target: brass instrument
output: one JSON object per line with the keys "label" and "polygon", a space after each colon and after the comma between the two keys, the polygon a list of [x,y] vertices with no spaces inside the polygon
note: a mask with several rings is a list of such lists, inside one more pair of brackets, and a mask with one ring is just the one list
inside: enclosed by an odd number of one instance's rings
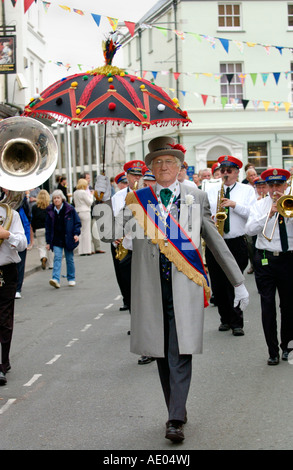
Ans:
{"label": "brass instrument", "polygon": [[[290,192],[288,195],[284,195],[280,197],[277,201],[277,215],[275,218],[275,220],[270,236],[266,234],[270,211],[268,212],[265,224],[263,230],[262,235],[269,241],[271,241],[273,237],[278,221],[279,217],[279,215],[281,215],[285,218],[289,218],[293,217],[293,194],[292,175],[291,178],[291,187]],[[273,199],[272,206],[276,200],[275,193],[273,193]]]}
{"label": "brass instrument", "polygon": [[[116,248],[115,253],[115,258],[121,261],[125,258],[128,253],[128,249],[126,249],[123,245],[123,243],[124,237],[122,237],[119,243]],[[133,187],[133,190],[136,190],[138,186],[138,182],[136,180]]]}
{"label": "brass instrument", "polygon": [[221,188],[218,193],[217,206],[216,212],[215,216],[216,224],[215,224],[220,235],[223,236],[224,232],[224,228],[225,220],[227,219],[227,215],[225,210],[221,207],[222,198],[224,197],[224,185],[226,181],[227,177],[227,175],[226,174],[222,181]]}
{"label": "brass instrument", "polygon": [[[18,116],[18,117],[7,118],[0,122],[0,186],[8,191],[5,197],[0,201],[0,206],[5,208],[6,212],[6,217],[2,227],[9,231],[13,216],[12,209],[16,209],[21,205],[23,198],[23,191],[31,189],[39,186],[50,177],[55,169],[57,163],[58,149],[55,138],[49,128],[40,122],[32,118]],[[0,239],[0,245],[4,241]]]}

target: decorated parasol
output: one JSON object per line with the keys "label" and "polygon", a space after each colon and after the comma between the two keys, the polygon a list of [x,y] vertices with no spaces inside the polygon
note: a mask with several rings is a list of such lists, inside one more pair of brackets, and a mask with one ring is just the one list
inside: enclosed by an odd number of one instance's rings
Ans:
{"label": "decorated parasol", "polygon": [[[62,79],[49,86],[37,97],[32,99],[25,109],[23,114],[27,116],[52,119],[76,126],[81,124],[114,122],[125,124],[133,124],[147,130],[152,125],[158,126],[187,124],[191,122],[186,112],[180,109],[177,99],[171,99],[167,93],[160,87],[143,78],[132,75],[119,68],[112,65],[112,60],[120,45],[116,40],[117,34],[111,33],[108,39],[103,42],[103,50],[105,61],[105,65],[88,72],[76,74]],[[105,146],[104,144],[103,163],[103,175],[105,162]]]}

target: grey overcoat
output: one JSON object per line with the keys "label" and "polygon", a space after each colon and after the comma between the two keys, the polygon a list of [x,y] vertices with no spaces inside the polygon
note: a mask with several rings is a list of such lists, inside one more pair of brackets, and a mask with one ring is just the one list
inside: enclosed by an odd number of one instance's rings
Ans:
{"label": "grey overcoat", "polygon": [[[163,314],[160,275],[160,259],[158,246],[153,244],[148,238],[140,233],[140,238],[133,238],[133,245],[131,279],[131,333],[130,338],[131,344],[130,351],[136,354],[157,357],[164,357],[164,343]],[[180,184],[180,194],[181,202],[185,200],[186,194],[193,194],[194,200],[192,207],[192,230],[188,231],[188,207],[181,203],[179,223],[192,239],[200,252],[202,252],[201,241],[202,237],[227,276],[233,286],[243,282],[244,278],[235,260],[223,239],[219,234],[212,220],[207,194],[201,190]],[[173,300],[179,347],[180,354],[197,354],[202,352],[203,338],[204,304],[203,287],[196,284],[184,274],[178,270],[172,262],[172,278]],[[104,226],[104,231],[99,233],[104,241],[110,241],[116,238]]]}

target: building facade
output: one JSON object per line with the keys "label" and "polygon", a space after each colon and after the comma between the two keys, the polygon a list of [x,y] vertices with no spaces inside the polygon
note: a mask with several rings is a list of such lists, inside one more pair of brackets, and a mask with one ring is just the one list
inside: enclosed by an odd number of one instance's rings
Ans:
{"label": "building facade", "polygon": [[234,0],[222,1],[216,0],[161,0],[137,23],[134,37],[127,34],[122,39],[125,67],[128,71],[144,77],[163,87],[168,94],[179,99],[180,108],[187,111],[192,123],[187,127],[151,128],[143,133],[136,128],[126,128],[126,159],[141,158],[147,151],[147,144],[149,140],[163,133],[174,137],[186,147],[186,161],[195,172],[213,164],[221,154],[232,154],[245,164],[251,162],[259,173],[269,166],[289,168],[293,167],[293,107],[292,103],[293,63],[293,1]]}

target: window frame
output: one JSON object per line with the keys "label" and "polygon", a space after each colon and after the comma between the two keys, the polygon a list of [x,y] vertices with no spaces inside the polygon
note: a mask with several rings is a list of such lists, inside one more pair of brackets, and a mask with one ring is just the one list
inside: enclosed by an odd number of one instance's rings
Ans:
{"label": "window frame", "polygon": [[[243,74],[243,62],[220,62],[220,65],[219,69],[221,77],[220,80],[220,94],[221,98],[226,97],[228,98],[228,102],[224,107],[235,106],[230,100],[233,99],[238,100],[236,106],[241,106],[242,108],[242,101],[244,98],[244,85],[242,84],[238,74]],[[234,74],[230,84],[227,78],[228,74]],[[237,71],[237,66],[240,66],[241,71]],[[232,65],[234,71],[228,70]],[[227,92],[228,93],[224,92],[224,87],[227,87]],[[239,87],[241,87],[241,93],[238,92]],[[227,70],[225,71],[223,71],[223,65]],[[233,86],[234,88],[235,91],[233,91]]]}
{"label": "window frame", "polygon": [[[288,2],[287,7],[287,12],[288,30],[293,30],[293,2]],[[292,13],[289,12],[289,7],[291,6],[292,8]],[[290,26],[290,17],[292,19],[292,23]]]}
{"label": "window frame", "polygon": [[[242,6],[241,2],[232,2],[234,3],[226,2],[218,2],[218,11],[217,15],[218,19],[218,30],[221,31],[239,31],[243,29],[242,10]],[[232,15],[228,15],[226,11],[227,7],[231,6],[233,10]],[[227,20],[228,16],[232,18],[232,22],[233,24],[231,26],[227,26]],[[239,15],[234,14],[234,7],[237,7],[235,6],[239,7]],[[239,25],[235,27],[234,22],[236,17],[239,17]],[[226,12],[222,15],[220,12],[220,7],[223,6]],[[225,26],[221,26],[220,23],[220,18],[224,18]]]}
{"label": "window frame", "polygon": [[[250,141],[248,142],[247,143],[247,161],[248,163],[252,163],[255,167],[255,169],[258,174],[267,169],[269,164],[269,155],[270,157],[269,150],[270,150],[269,141]],[[266,155],[262,155],[258,156],[255,155],[251,156],[249,154],[249,150],[251,145],[257,145],[257,144],[261,145],[262,144],[266,144]],[[266,159],[266,163],[265,165],[257,166],[254,161],[258,159]]]}

